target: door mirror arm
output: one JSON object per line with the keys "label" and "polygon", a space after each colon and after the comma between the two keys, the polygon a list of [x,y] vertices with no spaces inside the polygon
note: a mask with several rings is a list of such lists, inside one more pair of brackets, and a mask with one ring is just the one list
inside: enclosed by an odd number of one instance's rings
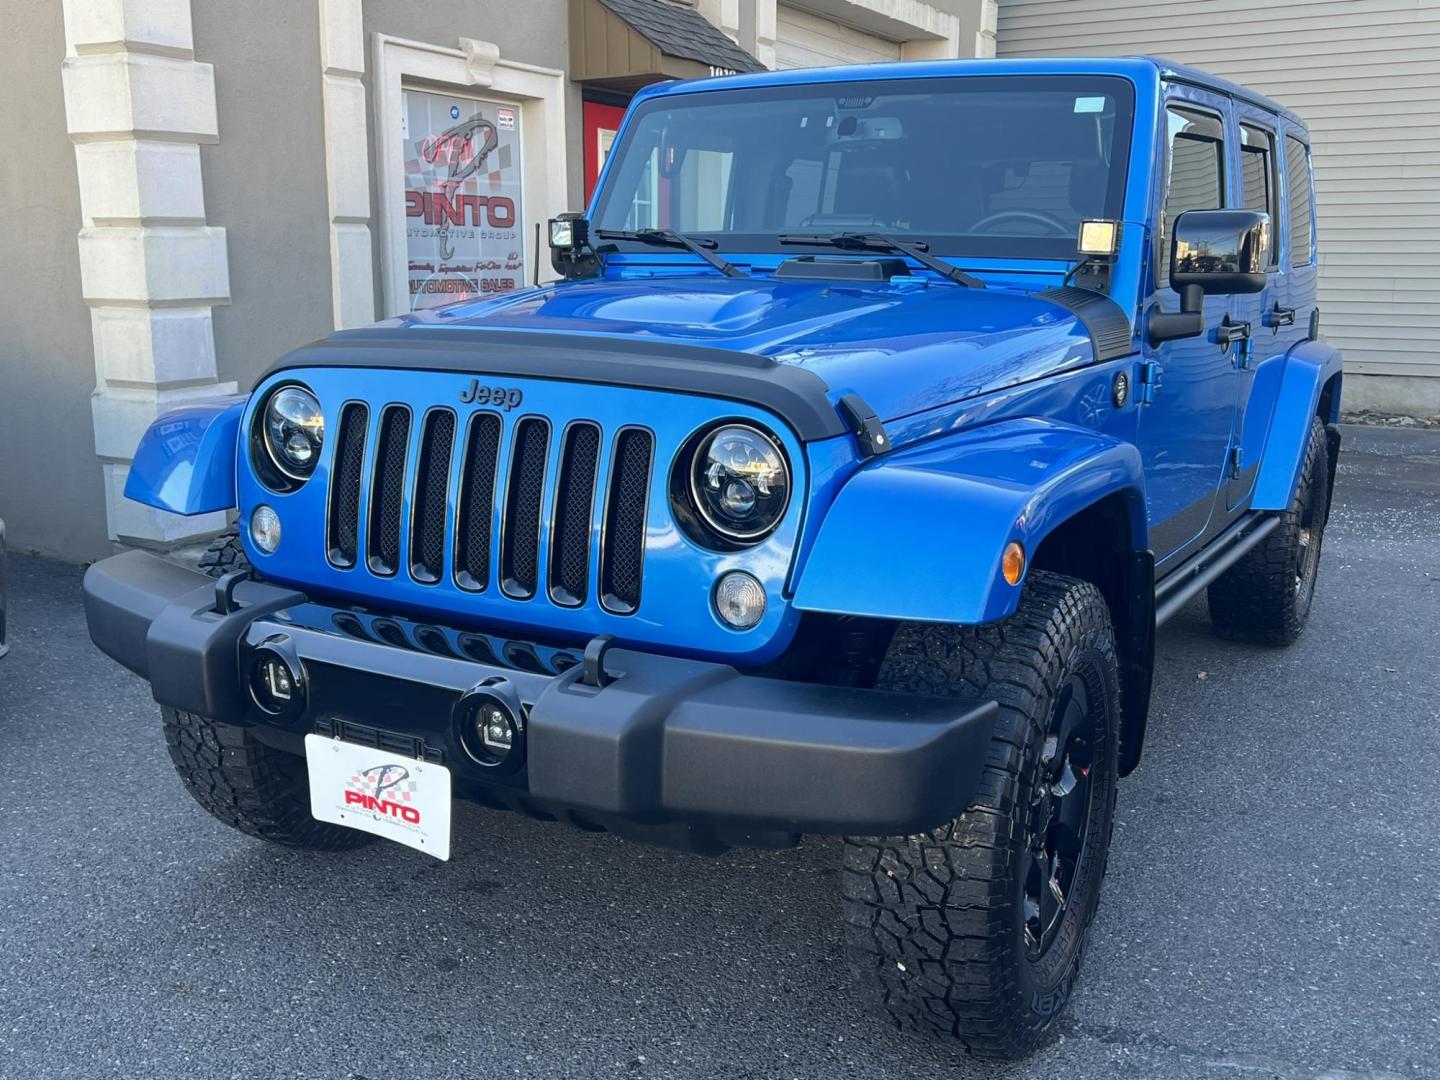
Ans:
{"label": "door mirror arm", "polygon": [[1192,283],[1179,288],[1181,303],[1179,312],[1161,312],[1157,305],[1152,306],[1147,321],[1147,331],[1150,344],[1155,347],[1165,342],[1199,336],[1205,332],[1203,308],[1204,290],[1201,285]]}

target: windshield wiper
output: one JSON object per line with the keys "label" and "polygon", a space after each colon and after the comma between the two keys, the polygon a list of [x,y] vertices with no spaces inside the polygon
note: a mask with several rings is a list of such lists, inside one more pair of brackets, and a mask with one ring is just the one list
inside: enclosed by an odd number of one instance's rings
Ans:
{"label": "windshield wiper", "polygon": [[986,288],[984,282],[946,261],[928,254],[929,245],[923,241],[907,241],[886,235],[851,232],[825,235],[791,234],[778,236],[781,244],[807,244],[855,250],[877,250],[901,253],[912,258],[924,266],[952,281],[971,288]]}
{"label": "windshield wiper", "polygon": [[637,242],[651,245],[683,248],[698,256],[725,275],[731,277],[744,277],[745,273],[713,251],[719,245],[713,240],[696,238],[667,229],[618,230],[600,229],[596,234],[601,240],[619,240]]}

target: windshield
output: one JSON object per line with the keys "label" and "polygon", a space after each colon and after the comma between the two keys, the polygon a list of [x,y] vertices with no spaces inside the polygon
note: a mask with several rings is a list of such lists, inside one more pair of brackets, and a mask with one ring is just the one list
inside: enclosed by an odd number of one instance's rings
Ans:
{"label": "windshield", "polygon": [[1121,218],[1134,95],[1127,81],[1113,77],[986,77],[830,83],[665,95],[640,103],[628,122],[596,207],[595,227],[613,230],[664,229],[708,237],[730,251],[779,252],[778,236],[789,233],[876,232],[929,243],[934,251],[983,257],[1073,258],[1081,218]]}

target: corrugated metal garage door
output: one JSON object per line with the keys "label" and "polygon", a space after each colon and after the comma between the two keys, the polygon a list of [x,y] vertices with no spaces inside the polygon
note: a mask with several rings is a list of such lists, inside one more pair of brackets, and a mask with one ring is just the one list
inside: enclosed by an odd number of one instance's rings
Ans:
{"label": "corrugated metal garage door", "polygon": [[1301,113],[1311,128],[1314,146],[1322,272],[1320,301],[1327,339],[1344,350],[1347,370],[1363,373],[1440,376],[1440,82],[1440,1],[1418,0],[999,0],[998,56],[1155,54],[1197,66],[1262,91]]}
{"label": "corrugated metal garage door", "polygon": [[777,10],[776,67],[781,69],[868,63],[900,60],[901,47],[898,43],[839,24],[831,20],[782,3]]}

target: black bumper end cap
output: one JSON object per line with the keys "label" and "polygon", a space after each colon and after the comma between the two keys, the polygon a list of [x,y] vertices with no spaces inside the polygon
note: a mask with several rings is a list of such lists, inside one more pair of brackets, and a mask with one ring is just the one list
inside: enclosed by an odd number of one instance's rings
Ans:
{"label": "black bumper end cap", "polygon": [[156,702],[218,720],[237,720],[246,712],[239,674],[239,641],[255,618],[308,600],[301,592],[248,579],[233,583],[229,612],[217,612],[215,581],[204,573],[175,564],[145,551],[128,551],[96,563],[86,572],[83,587],[90,638],[101,650],[133,672],[149,680]]}

